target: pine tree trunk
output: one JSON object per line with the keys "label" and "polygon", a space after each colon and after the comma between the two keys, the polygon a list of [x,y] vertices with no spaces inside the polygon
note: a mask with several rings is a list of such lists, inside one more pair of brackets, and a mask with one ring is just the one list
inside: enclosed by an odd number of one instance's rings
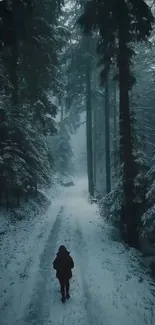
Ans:
{"label": "pine tree trunk", "polygon": [[111,190],[111,176],[110,159],[110,131],[109,120],[109,84],[108,75],[107,77],[105,87],[105,154],[106,172],[106,193],[108,194]]}
{"label": "pine tree trunk", "polygon": [[122,28],[120,28],[119,33],[119,77],[120,99],[120,113],[119,117],[120,127],[120,160],[123,165],[123,191],[124,193],[122,210],[121,215],[121,222],[126,223],[127,229],[127,237],[129,245],[133,246],[137,246],[138,236],[137,232],[137,228],[136,215],[134,215],[134,180],[135,175],[132,138],[131,129],[130,109],[129,102],[129,92],[128,87],[129,73],[129,69],[128,56],[126,42]]}
{"label": "pine tree trunk", "polygon": [[87,147],[87,160],[88,180],[88,190],[91,197],[94,197],[94,192],[93,173],[93,155],[92,136],[92,116],[91,97],[91,67],[90,56],[89,47],[90,49],[89,42],[90,42],[89,37],[85,40],[87,40],[87,48],[88,56],[86,66],[86,127]]}
{"label": "pine tree trunk", "polygon": [[[93,136],[93,173],[94,187],[94,191],[96,190],[97,180],[97,118],[98,108],[96,104],[96,96],[94,96],[93,99],[92,103],[93,103]],[[94,93],[96,92],[97,88],[98,81],[97,76],[96,69],[92,69],[94,70],[93,77],[93,85]]]}
{"label": "pine tree trunk", "polygon": [[[16,14],[19,3],[18,1],[14,0],[12,2],[12,38],[11,51],[10,70],[10,79],[12,87],[11,91],[12,109],[12,126],[13,130],[12,145],[13,152],[12,150],[13,157],[15,154],[15,148],[16,138],[14,122],[14,118],[18,118],[18,111],[17,107],[18,103],[18,76],[17,72],[18,62],[18,36],[17,28],[18,30],[17,16]],[[12,179],[12,186],[14,185]],[[11,194],[12,196],[12,191]]]}
{"label": "pine tree trunk", "polygon": [[18,88],[17,71],[17,65],[18,53],[16,40],[15,39],[12,45],[12,50],[11,67],[10,74],[12,86],[12,101],[14,112],[15,110],[16,112],[15,107],[18,103]]}
{"label": "pine tree trunk", "polygon": [[93,132],[93,170],[94,184],[94,188],[96,185],[96,161],[97,145],[97,133],[96,135],[97,131],[97,115],[96,108],[94,105],[93,112],[93,123],[94,121],[93,125],[94,123]]}
{"label": "pine tree trunk", "polygon": [[18,103],[18,79],[17,72],[18,54],[18,42],[17,38],[18,32],[18,26],[16,13],[19,5],[18,1],[14,0],[12,2],[12,49],[10,73],[10,78],[12,85],[12,100],[13,108],[16,112],[14,105],[15,107]]}
{"label": "pine tree trunk", "polygon": [[[116,87],[116,82],[114,79],[113,84],[113,145],[114,161],[114,172],[116,171],[117,165],[117,152],[116,154],[117,146],[117,142],[116,138],[117,134],[117,100],[116,96],[117,92]],[[115,72],[114,75],[115,77]]]}

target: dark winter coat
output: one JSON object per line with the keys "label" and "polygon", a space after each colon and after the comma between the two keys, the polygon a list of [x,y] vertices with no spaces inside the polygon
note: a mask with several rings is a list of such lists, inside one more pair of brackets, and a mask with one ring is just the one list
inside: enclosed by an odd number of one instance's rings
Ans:
{"label": "dark winter coat", "polygon": [[53,263],[53,267],[56,271],[56,277],[60,280],[67,280],[71,278],[72,277],[72,273],[71,269],[74,268],[74,263],[72,257],[71,258],[70,254],[64,246],[60,246],[59,250],[57,254],[57,256]]}

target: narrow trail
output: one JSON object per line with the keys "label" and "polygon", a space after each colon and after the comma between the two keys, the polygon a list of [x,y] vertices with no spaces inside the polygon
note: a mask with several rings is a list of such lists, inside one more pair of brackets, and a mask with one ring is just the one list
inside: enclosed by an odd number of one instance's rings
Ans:
{"label": "narrow trail", "polygon": [[[45,227],[42,227],[40,235],[36,236],[38,242],[34,244],[40,249],[33,251],[34,259],[39,259],[38,267],[35,271],[35,280],[31,294],[24,305],[18,301],[18,306],[16,306],[16,316],[19,308],[22,310],[20,317],[10,319],[10,322],[6,321],[0,321],[0,325],[50,325],[140,325],[153,325],[155,322],[155,304],[153,295],[154,287],[150,279],[140,267],[138,261],[137,252],[131,249],[127,251],[121,243],[112,241],[110,226],[100,216],[96,204],[89,204],[87,197],[87,184],[85,180],[78,180],[76,186],[65,188],[55,203],[55,207],[51,205],[48,223]],[[59,284],[55,276],[55,271],[52,264],[58,248],[63,243],[70,252],[74,260],[75,264],[71,281],[71,298],[64,304],[61,303],[60,298]],[[26,283],[29,287],[29,277],[25,281],[24,290],[26,291]],[[13,300],[18,292],[18,286],[13,294]],[[12,307],[9,308],[12,314]],[[33,267],[30,271],[34,272]]]}
{"label": "narrow trail", "polygon": [[58,238],[58,246],[64,243],[70,251],[75,261],[75,268],[71,285],[72,291],[71,290],[72,297],[69,303],[62,307],[56,307],[59,312],[55,312],[55,307],[60,297],[58,292],[57,296],[57,302],[53,305],[51,305],[51,318],[54,325],[63,324],[118,325],[134,325],[145,324],[149,325],[153,324],[155,320],[154,303],[154,298],[151,292],[151,287],[148,281],[150,280],[140,268],[137,259],[135,250],[126,251],[122,243],[112,242],[109,226],[101,219],[96,204],[89,205],[85,188],[81,182],[74,188],[69,188],[66,192],[63,206],[64,206],[62,231]]}

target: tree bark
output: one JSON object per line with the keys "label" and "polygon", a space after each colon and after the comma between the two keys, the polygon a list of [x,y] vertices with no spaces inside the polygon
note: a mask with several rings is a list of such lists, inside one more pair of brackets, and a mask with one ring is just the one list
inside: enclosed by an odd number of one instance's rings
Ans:
{"label": "tree bark", "polygon": [[[116,82],[117,81],[113,80],[113,151],[114,157],[113,155],[114,159],[113,161],[114,163],[114,172],[116,171],[117,165],[117,152],[116,154],[117,146],[117,142],[116,138],[117,134],[117,100],[116,95],[117,93]],[[114,72],[114,78],[115,76],[115,70]]]}
{"label": "tree bark", "polygon": [[123,193],[124,191],[123,204],[121,214],[121,222],[125,223],[127,227],[127,236],[128,242],[130,246],[137,246],[137,242],[138,240],[136,215],[134,215],[134,187],[135,167],[133,153],[133,149],[131,129],[130,109],[129,102],[129,90],[128,88],[129,72],[128,51],[122,27],[122,25],[119,31],[119,63],[118,61],[119,68],[119,72],[120,104],[119,121],[120,131],[120,160],[123,165]]}
{"label": "tree bark", "polygon": [[93,154],[92,135],[92,116],[91,97],[91,71],[90,52],[90,38],[88,37],[86,38],[87,44],[87,46],[86,47],[88,55],[86,63],[86,127],[87,147],[87,160],[88,180],[88,190],[91,197],[94,197],[94,191],[93,172]]}
{"label": "tree bark", "polygon": [[110,136],[109,115],[109,84],[108,75],[106,79],[105,90],[105,110],[104,108],[105,114],[105,154],[106,172],[106,193],[108,194],[111,190],[111,175],[110,158]]}
{"label": "tree bark", "polygon": [[18,1],[13,0],[12,3],[12,46],[11,61],[10,74],[10,78],[12,85],[12,103],[14,110],[15,111],[16,111],[15,107],[18,103],[18,77],[17,73],[18,59],[18,41],[17,37],[18,33],[18,24],[16,14],[16,12],[18,8]]}
{"label": "tree bark", "polygon": [[94,183],[94,187],[96,187],[96,166],[97,168],[96,164],[97,154],[96,156],[97,150],[97,133],[96,135],[97,131],[97,115],[96,108],[94,105],[93,110],[93,123],[94,121],[93,125],[94,123],[93,132],[93,171]]}

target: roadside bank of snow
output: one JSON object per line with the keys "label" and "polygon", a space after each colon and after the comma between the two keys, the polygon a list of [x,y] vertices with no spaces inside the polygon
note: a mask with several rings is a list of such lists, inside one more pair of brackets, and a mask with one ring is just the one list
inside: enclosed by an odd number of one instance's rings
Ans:
{"label": "roadside bank of snow", "polygon": [[[0,248],[0,286],[1,290],[0,295],[0,308],[1,312],[0,321],[1,325],[7,325],[12,323],[11,319],[16,319],[16,323],[23,313],[29,300],[36,282],[36,273],[39,267],[40,262],[39,258],[48,237],[50,231],[49,224],[49,220],[53,219],[54,222],[60,207],[56,199],[62,190],[59,184],[55,183],[51,190],[45,192],[41,190],[36,199],[29,199],[29,202],[16,209],[12,212],[7,212],[3,210],[1,213],[3,222],[1,223]],[[5,213],[3,216],[2,212]]]}

